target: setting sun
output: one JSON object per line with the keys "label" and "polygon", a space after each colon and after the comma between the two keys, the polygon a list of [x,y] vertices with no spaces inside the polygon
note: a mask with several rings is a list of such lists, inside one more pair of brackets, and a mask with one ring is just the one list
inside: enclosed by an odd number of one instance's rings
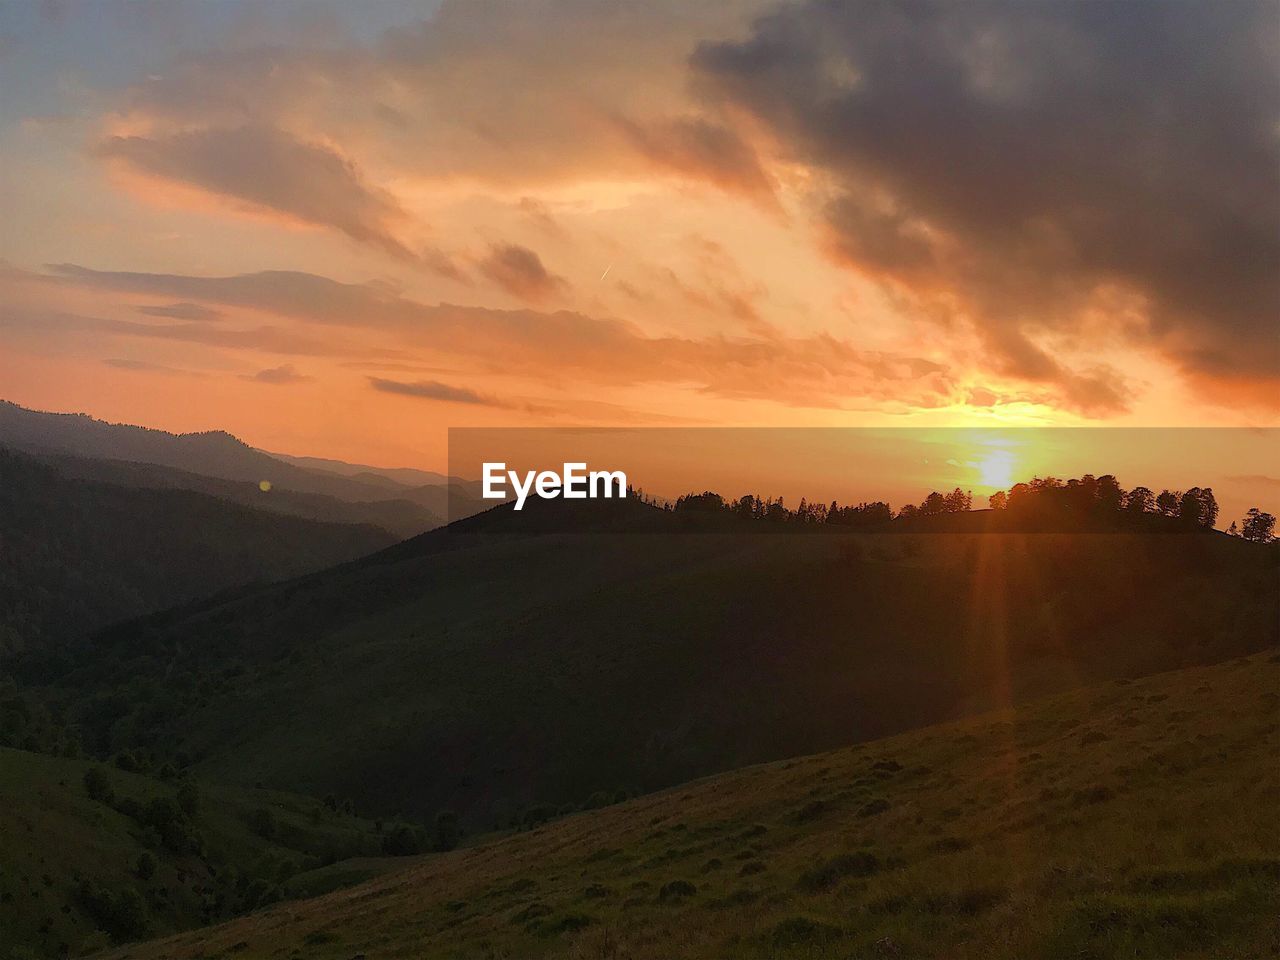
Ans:
{"label": "setting sun", "polygon": [[1016,458],[1012,451],[1005,449],[993,449],[980,461],[976,464],[981,485],[996,489],[1006,489],[1014,482],[1014,471],[1016,463]]}

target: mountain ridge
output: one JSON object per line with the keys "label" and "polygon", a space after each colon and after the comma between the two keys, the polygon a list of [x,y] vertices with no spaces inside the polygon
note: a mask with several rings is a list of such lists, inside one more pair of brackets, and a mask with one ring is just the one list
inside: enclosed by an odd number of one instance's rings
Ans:
{"label": "mountain ridge", "polygon": [[[529,805],[575,803],[599,789],[651,789],[718,770],[829,746],[850,734],[876,736],[973,712],[1009,689],[1021,699],[1093,680],[1126,677],[1253,651],[1276,640],[1278,618],[1270,551],[1225,536],[942,534],[932,536],[699,534],[502,534],[484,528],[508,516],[500,508],[333,568],[114,627],[99,636],[66,676],[52,679],[69,703],[129,684],[161,706],[144,727],[129,712],[100,714],[89,725],[97,751],[156,741],[183,745],[211,777],[352,796],[366,809],[425,818],[450,806],[476,825],[504,821]],[[232,667],[239,673],[233,698],[200,703],[199,678]]]}

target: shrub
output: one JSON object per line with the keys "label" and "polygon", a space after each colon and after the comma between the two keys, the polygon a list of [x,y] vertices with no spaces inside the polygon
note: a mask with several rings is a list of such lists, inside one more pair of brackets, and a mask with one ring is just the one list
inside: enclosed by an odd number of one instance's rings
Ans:
{"label": "shrub", "polygon": [[86,771],[83,778],[83,784],[90,799],[105,804],[111,804],[114,800],[114,792],[107,776],[101,768],[94,766]]}
{"label": "shrub", "polygon": [[549,821],[558,815],[557,808],[544,804],[527,807],[519,818],[518,825],[530,829],[542,823]]}
{"label": "shrub", "polygon": [[398,824],[383,834],[382,847],[383,852],[390,856],[410,856],[420,853],[423,848],[423,844],[420,832],[407,825]]}
{"label": "shrub", "polygon": [[176,796],[177,804],[188,817],[194,818],[197,814],[199,806],[199,790],[197,785],[190,781],[186,781],[179,786]]}
{"label": "shrub", "polygon": [[814,800],[808,803],[797,812],[794,817],[795,822],[800,823],[808,822],[817,818],[823,814],[826,810],[827,806],[825,802],[821,800]]}
{"label": "shrub", "polygon": [[146,808],[145,817],[145,823],[161,831],[172,822],[181,818],[183,814],[176,800],[168,797],[158,797],[152,799]]}
{"label": "shrub", "polygon": [[813,920],[806,917],[789,917],[779,922],[773,929],[769,938],[773,948],[781,949],[815,943],[820,943],[835,939],[842,935],[841,929],[833,925]]}
{"label": "shrub", "polygon": [[1073,804],[1077,806],[1090,805],[1107,801],[1113,798],[1114,794],[1108,786],[1095,786],[1084,790],[1077,791],[1073,796]]}
{"label": "shrub", "polygon": [[615,802],[614,795],[609,792],[601,790],[593,793],[587,798],[585,805],[585,809],[598,809],[610,805]]}
{"label": "shrub", "polygon": [[275,837],[277,830],[277,824],[276,819],[272,811],[266,808],[257,808],[249,814],[248,825],[253,832],[264,839],[271,839]]}
{"label": "shrub", "polygon": [[144,759],[130,751],[122,751],[115,756],[113,761],[118,768],[126,772],[137,773],[142,773],[146,771],[147,764]]}
{"label": "shrub", "polygon": [[891,807],[888,801],[882,798],[876,798],[863,805],[859,810],[857,815],[864,818],[878,815],[886,811]]}
{"label": "shrub", "polygon": [[279,889],[266,880],[259,878],[249,883],[243,895],[242,908],[246,910],[253,910],[279,900],[281,895]]}
{"label": "shrub", "polygon": [[516,913],[511,918],[511,922],[516,924],[523,923],[548,915],[552,912],[551,908],[539,902],[535,901]]}
{"label": "shrub", "polygon": [[663,885],[658,894],[658,901],[666,903],[677,902],[697,894],[697,887],[689,881],[683,880],[673,880]]}
{"label": "shrub", "polygon": [[457,815],[452,811],[446,810],[438,813],[435,820],[435,850],[443,852],[455,849],[460,839],[460,829]]}
{"label": "shrub", "polygon": [[147,931],[147,909],[145,900],[134,888],[127,887],[114,894],[85,879],[77,890],[77,897],[85,911],[101,929],[117,942],[122,942],[141,938]]}
{"label": "shrub", "polygon": [[150,879],[154,876],[157,866],[157,862],[154,856],[149,852],[144,851],[138,858],[135,867],[135,875],[141,880],[146,881]]}
{"label": "shrub", "polygon": [[544,936],[550,936],[562,933],[578,931],[587,927],[593,922],[591,917],[583,914],[568,914],[553,922],[549,922],[538,932]]}
{"label": "shrub", "polygon": [[987,911],[1004,899],[1004,891],[996,888],[982,887],[977,887],[964,890],[957,894],[954,899],[954,904],[957,911],[966,915],[973,916]]}
{"label": "shrub", "polygon": [[952,836],[945,836],[930,844],[930,850],[940,853],[949,853],[960,852],[968,849],[972,846],[972,842],[966,839]]}
{"label": "shrub", "polygon": [[860,851],[854,853],[841,855],[820,864],[803,873],[799,879],[798,885],[801,889],[812,892],[829,889],[842,879],[848,877],[867,877],[878,871],[881,866],[880,859],[870,852]]}

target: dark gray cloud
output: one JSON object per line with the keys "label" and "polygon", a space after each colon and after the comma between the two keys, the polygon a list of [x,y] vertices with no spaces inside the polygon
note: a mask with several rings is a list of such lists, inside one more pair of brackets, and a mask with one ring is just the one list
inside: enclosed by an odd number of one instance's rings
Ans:
{"label": "dark gray cloud", "polygon": [[246,375],[242,378],[256,382],[273,385],[290,385],[313,380],[314,378],[298,373],[291,364],[285,364],[277,367],[264,369],[252,375]]}
{"label": "dark gray cloud", "polygon": [[1100,407],[1123,405],[1125,386],[1113,370],[1071,371],[1031,341],[1039,334],[1082,337],[1082,318],[1117,291],[1136,303],[1146,322],[1127,334],[1166,352],[1194,382],[1253,382],[1255,396],[1280,397],[1280,230],[1280,6],[1270,2],[1170,3],[1141,0],[1123,3],[924,2],[904,4],[810,0],[760,18],[744,40],[703,43],[691,59],[702,96],[749,114],[781,150],[824,175],[832,192],[824,217],[830,250],[851,266],[894,283],[980,329],[995,361],[1011,374],[1062,385]]}
{"label": "dark gray cloud", "polygon": [[477,405],[503,407],[508,405],[496,399],[476,392],[467,388],[453,386],[437,381],[423,381],[405,382],[375,377],[369,377],[370,384],[375,390],[418,398],[449,402]]}
{"label": "dark gray cloud", "polygon": [[566,288],[568,284],[562,278],[548,271],[537,253],[529,248],[515,244],[493,245],[488,254],[478,265],[481,273],[512,295],[527,302],[540,303]]}

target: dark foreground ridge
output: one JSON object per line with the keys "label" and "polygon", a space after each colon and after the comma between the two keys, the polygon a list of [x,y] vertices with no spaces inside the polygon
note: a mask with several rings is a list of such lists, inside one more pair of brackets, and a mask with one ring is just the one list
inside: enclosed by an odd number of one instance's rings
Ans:
{"label": "dark foreground ridge", "polygon": [[[441,810],[456,810],[469,830],[506,826],[536,808],[582,805],[592,794],[640,793],[713,772],[888,734],[1099,680],[1123,678],[1255,652],[1277,641],[1276,551],[1213,533],[1159,538],[1137,534],[757,535],[714,530],[695,536],[594,532],[511,535],[509,510],[498,509],[318,574],[252,589],[113,628],[86,645],[66,670],[45,680],[48,695],[78,722],[92,753],[144,748],[167,760],[180,753],[203,777],[352,799],[363,812],[429,821]],[[682,524],[680,515],[625,501],[608,508],[662,530]]]}

